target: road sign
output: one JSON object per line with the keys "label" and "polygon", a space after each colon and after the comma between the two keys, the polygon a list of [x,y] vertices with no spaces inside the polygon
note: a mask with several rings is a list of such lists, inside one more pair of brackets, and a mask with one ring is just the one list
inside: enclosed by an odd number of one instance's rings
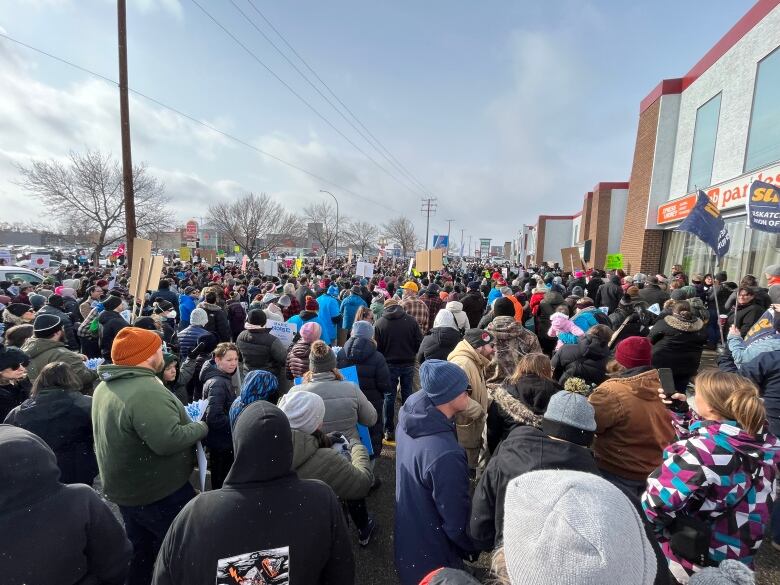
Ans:
{"label": "road sign", "polygon": [[198,236],[198,223],[194,220],[190,220],[186,223],[185,230],[185,236],[188,241],[195,241]]}

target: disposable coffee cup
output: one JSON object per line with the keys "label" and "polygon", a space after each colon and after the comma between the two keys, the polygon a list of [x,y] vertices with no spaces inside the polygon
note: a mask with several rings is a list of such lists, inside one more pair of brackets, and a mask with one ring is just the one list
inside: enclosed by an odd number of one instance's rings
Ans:
{"label": "disposable coffee cup", "polygon": [[726,324],[726,323],[728,316],[725,314],[720,314],[719,317],[719,323],[721,326]]}

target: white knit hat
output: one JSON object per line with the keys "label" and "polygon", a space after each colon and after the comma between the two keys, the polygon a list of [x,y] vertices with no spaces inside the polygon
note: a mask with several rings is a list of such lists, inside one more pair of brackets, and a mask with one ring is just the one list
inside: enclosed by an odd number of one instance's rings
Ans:
{"label": "white knit hat", "polygon": [[325,407],[323,399],[318,395],[314,393],[306,391],[293,391],[284,395],[279,402],[278,406],[285,414],[288,418],[291,429],[300,431],[307,434],[310,434],[319,429],[324,419],[325,413]]}
{"label": "white knit hat", "polygon": [[526,473],[512,480],[507,487],[504,510],[504,549],[507,568],[512,585],[537,585],[541,583],[554,583],[558,585],[653,585],[656,573],[656,559],[637,511],[629,499],[617,488],[597,475],[575,471],[547,470]]}

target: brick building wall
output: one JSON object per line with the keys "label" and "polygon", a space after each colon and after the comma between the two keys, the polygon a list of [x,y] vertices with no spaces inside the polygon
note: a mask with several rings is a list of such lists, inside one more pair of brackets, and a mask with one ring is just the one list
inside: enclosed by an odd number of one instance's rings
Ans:
{"label": "brick building wall", "polygon": [[537,264],[541,264],[544,260],[544,244],[546,232],[546,219],[543,217],[539,217],[536,229],[536,244],[535,257]]}
{"label": "brick building wall", "polygon": [[580,228],[579,241],[590,239],[591,221],[593,198],[593,192],[588,192],[585,196],[582,211]]}
{"label": "brick building wall", "polygon": [[624,259],[624,270],[628,273],[642,272],[655,274],[660,268],[663,230],[646,230],[647,211],[653,172],[655,145],[658,127],[661,100],[658,99],[640,114],[628,196],[628,211],[626,215],[620,249]]}

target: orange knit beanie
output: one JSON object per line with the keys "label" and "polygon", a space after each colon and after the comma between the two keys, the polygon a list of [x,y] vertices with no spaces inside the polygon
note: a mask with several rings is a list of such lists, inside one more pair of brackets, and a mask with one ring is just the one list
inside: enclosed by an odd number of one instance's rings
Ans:
{"label": "orange knit beanie", "polygon": [[155,354],[162,344],[162,339],[158,334],[152,331],[134,327],[125,327],[119,331],[114,339],[111,351],[111,358],[114,365],[131,366],[136,366],[142,363]]}

